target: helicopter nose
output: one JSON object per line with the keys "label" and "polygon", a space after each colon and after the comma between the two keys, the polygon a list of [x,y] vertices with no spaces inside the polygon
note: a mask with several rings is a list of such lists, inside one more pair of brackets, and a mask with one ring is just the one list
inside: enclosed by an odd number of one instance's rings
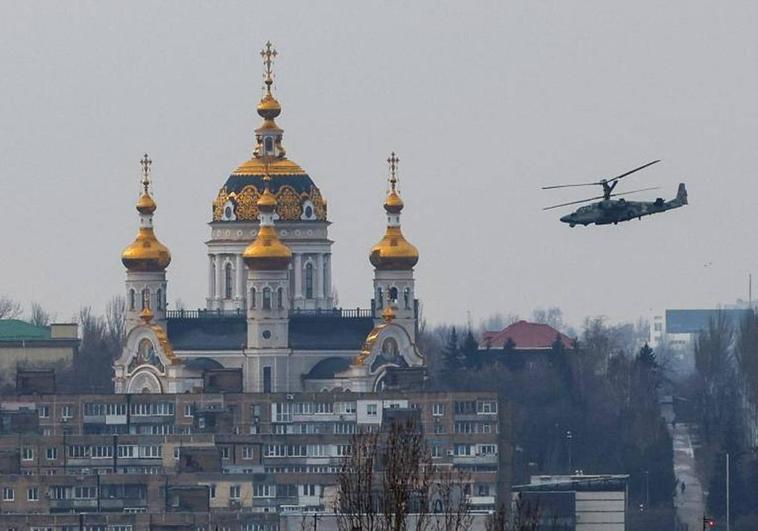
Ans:
{"label": "helicopter nose", "polygon": [[569,223],[571,222],[571,215],[566,215],[560,218],[560,222]]}

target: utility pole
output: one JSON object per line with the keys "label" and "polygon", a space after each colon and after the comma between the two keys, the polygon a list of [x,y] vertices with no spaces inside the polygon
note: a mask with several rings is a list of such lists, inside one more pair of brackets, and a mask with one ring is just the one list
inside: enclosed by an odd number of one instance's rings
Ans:
{"label": "utility pole", "polygon": [[572,438],[573,438],[571,430],[567,430],[566,435],[568,451],[568,462],[569,474],[572,474],[573,467],[572,464]]}
{"label": "utility pole", "polygon": [[729,467],[729,454],[727,451],[726,456],[726,530],[730,531],[730,484]]}
{"label": "utility pole", "polygon": [[646,470],[644,471],[645,475],[645,480],[646,490],[645,503],[646,507],[650,507],[649,496],[649,472],[650,471]]}

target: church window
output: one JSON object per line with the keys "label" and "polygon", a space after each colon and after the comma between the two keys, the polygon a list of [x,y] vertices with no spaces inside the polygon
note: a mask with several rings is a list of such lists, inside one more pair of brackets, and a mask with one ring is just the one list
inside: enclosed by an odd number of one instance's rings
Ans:
{"label": "church window", "polygon": [[262,333],[262,337],[265,339],[270,339],[272,334],[270,330],[264,330]]}
{"label": "church window", "polygon": [[225,267],[225,299],[232,299],[233,283],[233,274],[232,267],[231,263],[227,263]]}
{"label": "church window", "polygon": [[271,393],[272,391],[271,367],[267,366],[263,368],[263,393]]}
{"label": "church window", "polygon": [[403,291],[404,297],[404,303],[405,309],[409,309],[411,308],[410,303],[411,305],[411,295],[410,288],[406,287]]}
{"label": "church window", "polygon": [[283,287],[282,289],[281,287],[277,289],[277,306],[280,310],[284,308],[283,295]]}
{"label": "church window", "polygon": [[398,289],[395,287],[391,287],[389,290],[389,298],[392,303],[396,303],[398,299]]}
{"label": "church window", "polygon": [[256,306],[256,290],[254,287],[250,289],[250,308],[255,310]]}
{"label": "church window", "polygon": [[383,299],[383,291],[381,287],[378,287],[377,290],[377,297],[376,295],[377,301],[377,307],[381,309],[381,307],[382,309],[384,304]]}
{"label": "church window", "polygon": [[271,310],[271,290],[268,286],[263,289],[263,302],[262,306],[264,310]]}
{"label": "church window", "polygon": [[130,289],[129,292],[129,308],[131,311],[135,310],[135,304],[136,294],[134,289]]}
{"label": "church window", "polygon": [[269,154],[273,152],[273,141],[272,137],[265,137],[264,142],[265,150],[267,154]]}
{"label": "church window", "polygon": [[308,299],[313,299],[313,265],[311,262],[307,262],[305,269],[305,279],[306,293],[305,297]]}
{"label": "church window", "polygon": [[163,309],[163,303],[162,298],[163,296],[161,288],[157,290],[156,299],[156,307],[159,311]]}
{"label": "church window", "polygon": [[145,309],[150,308],[150,291],[147,287],[142,290],[142,305],[141,309]]}
{"label": "church window", "polygon": [[305,208],[305,217],[309,219],[313,217],[313,208],[309,205],[308,204]]}

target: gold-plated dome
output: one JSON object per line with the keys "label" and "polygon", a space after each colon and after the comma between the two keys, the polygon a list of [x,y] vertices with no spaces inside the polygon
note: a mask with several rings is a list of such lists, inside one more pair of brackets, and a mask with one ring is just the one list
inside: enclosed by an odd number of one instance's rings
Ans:
{"label": "gold-plated dome", "polygon": [[390,191],[385,201],[384,207],[387,212],[396,214],[401,212],[404,206],[404,204],[402,200],[394,189]]}
{"label": "gold-plated dome", "polygon": [[150,214],[154,213],[157,208],[157,206],[155,202],[148,192],[143,192],[138,201],[136,207],[138,211],[142,214]]}
{"label": "gold-plated dome", "polygon": [[384,236],[372,249],[369,258],[371,263],[376,269],[383,270],[406,270],[411,269],[417,264],[419,257],[419,253],[416,247],[409,243],[404,237],[399,226],[395,227],[388,227]]}
{"label": "gold-plated dome", "polygon": [[257,113],[265,120],[269,120],[273,121],[281,112],[281,105],[273,96],[270,91],[266,93],[257,106]]}
{"label": "gold-plated dome", "polygon": [[129,271],[164,271],[171,261],[171,256],[168,248],[159,241],[155,235],[152,223],[152,215],[155,211],[157,206],[149,191],[150,179],[149,173],[152,162],[146,153],[144,157],[140,162],[143,170],[142,186],[143,192],[137,202],[136,207],[142,219],[138,234],[135,240],[122,251],[121,258],[122,262]]}
{"label": "gold-plated dome", "polygon": [[171,261],[171,256],[167,247],[156,239],[153,228],[141,227],[135,241],[124,249],[121,256],[122,262],[130,271],[164,271]]}
{"label": "gold-plated dome", "polygon": [[288,269],[292,257],[292,252],[279,238],[273,223],[273,213],[277,204],[276,198],[270,191],[269,186],[270,176],[266,175],[264,178],[265,188],[257,202],[257,207],[261,215],[261,224],[256,238],[244,251],[242,257],[247,266],[253,270],[263,270],[267,271]]}

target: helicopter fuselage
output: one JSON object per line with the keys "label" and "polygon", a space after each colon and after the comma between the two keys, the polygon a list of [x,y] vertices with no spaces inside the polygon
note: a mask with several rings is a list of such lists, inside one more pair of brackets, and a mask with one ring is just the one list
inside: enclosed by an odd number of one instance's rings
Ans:
{"label": "helicopter fuselage", "polygon": [[605,199],[579,208],[572,213],[560,218],[561,221],[571,226],[582,225],[586,226],[592,224],[600,225],[615,224],[681,207],[688,204],[686,187],[682,182],[679,186],[677,195],[674,199],[667,201],[661,198],[649,202],[639,201],[628,201],[624,199]]}

